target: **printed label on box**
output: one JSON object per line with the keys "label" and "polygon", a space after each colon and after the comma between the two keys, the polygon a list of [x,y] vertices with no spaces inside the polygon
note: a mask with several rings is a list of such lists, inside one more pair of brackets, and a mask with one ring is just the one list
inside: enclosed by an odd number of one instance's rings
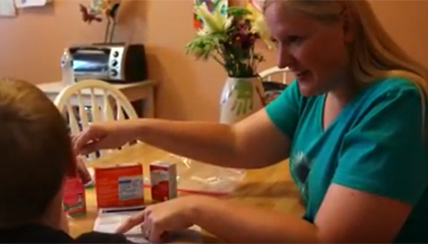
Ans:
{"label": "printed label on box", "polygon": [[125,200],[136,199],[140,198],[143,194],[143,190],[142,186],[143,182],[141,175],[139,176],[129,176],[119,177],[118,181],[118,185],[119,191],[118,189],[119,195],[119,200]]}
{"label": "printed label on box", "polygon": [[95,185],[98,207],[109,207],[128,206],[142,204],[144,203],[143,172],[141,164],[134,164],[125,166],[119,165],[114,167],[102,168],[95,168]]}

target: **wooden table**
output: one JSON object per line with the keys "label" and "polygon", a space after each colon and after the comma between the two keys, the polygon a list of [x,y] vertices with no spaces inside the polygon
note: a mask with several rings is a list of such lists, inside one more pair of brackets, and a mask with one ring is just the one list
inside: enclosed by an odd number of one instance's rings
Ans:
{"label": "wooden table", "polygon": [[[294,185],[289,174],[287,161],[262,169],[247,171],[243,180],[231,194],[226,197],[231,200],[263,208],[273,209],[282,212],[294,213],[300,216],[303,214],[304,209],[300,203],[298,191]],[[139,162],[143,163],[143,169],[148,172],[148,163],[167,157],[169,153],[144,144],[136,144],[121,151],[117,151],[102,157],[96,161],[92,162],[92,166],[103,164],[113,164],[123,162]],[[96,214],[96,203],[95,194],[93,189],[87,189],[87,208],[88,210],[87,215],[70,220],[70,231],[72,236],[76,236],[82,233],[92,230]],[[220,241],[204,232],[204,242],[216,242]],[[196,170],[208,170],[205,164],[199,163],[192,163]],[[145,189],[145,198],[150,199],[150,193],[148,189]],[[191,178],[180,174],[181,179]]]}
{"label": "wooden table", "polygon": [[[155,90],[156,82],[152,80],[145,80],[131,83],[123,84],[112,84],[126,96],[130,102],[133,102],[143,100],[144,104],[142,113],[142,117],[151,118],[155,117],[155,113],[154,94]],[[37,85],[53,102],[58,94],[64,89],[66,85],[60,81],[54,81],[56,82],[42,83]],[[85,95],[85,92],[82,93]]]}

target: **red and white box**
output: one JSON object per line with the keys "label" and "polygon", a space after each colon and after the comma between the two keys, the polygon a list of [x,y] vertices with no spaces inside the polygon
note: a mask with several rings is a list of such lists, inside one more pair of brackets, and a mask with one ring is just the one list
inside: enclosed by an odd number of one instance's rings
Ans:
{"label": "red and white box", "polygon": [[131,206],[144,204],[143,166],[139,163],[129,163],[125,164],[120,164],[112,166],[98,167],[94,167],[95,188],[98,208],[119,207]]}
{"label": "red and white box", "polygon": [[177,197],[177,169],[176,164],[164,161],[155,161],[150,164],[150,173],[151,191],[152,201],[159,202],[175,198]]}
{"label": "red and white box", "polygon": [[80,216],[86,214],[87,209],[86,204],[86,198],[85,187],[83,183],[79,177],[67,177],[64,184],[63,189],[63,208],[66,213],[71,217],[75,217]]}

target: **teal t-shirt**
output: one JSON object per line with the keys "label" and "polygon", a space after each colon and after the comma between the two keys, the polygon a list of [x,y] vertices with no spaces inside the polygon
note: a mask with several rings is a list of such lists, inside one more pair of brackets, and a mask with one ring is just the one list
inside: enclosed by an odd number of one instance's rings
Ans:
{"label": "teal t-shirt", "polygon": [[423,118],[422,97],[416,85],[403,78],[392,77],[374,82],[358,92],[326,129],[322,129],[322,109],[326,94],[304,97],[300,94],[296,80],[292,82],[276,99],[266,106],[267,113],[272,121],[290,140],[290,151],[289,156],[290,172],[306,204],[305,220],[313,222],[330,183],[337,184],[403,201],[415,207],[394,242],[428,242],[428,165],[427,146],[423,140],[423,135],[428,119]]}

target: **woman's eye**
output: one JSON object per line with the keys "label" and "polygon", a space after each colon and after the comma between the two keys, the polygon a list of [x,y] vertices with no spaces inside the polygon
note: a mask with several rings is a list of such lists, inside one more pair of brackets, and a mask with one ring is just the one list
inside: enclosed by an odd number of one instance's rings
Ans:
{"label": "woman's eye", "polygon": [[302,38],[298,36],[292,36],[288,37],[288,43],[292,44],[301,42],[302,40]]}
{"label": "woman's eye", "polygon": [[299,42],[303,39],[302,38],[298,36],[291,36],[290,39],[290,43],[294,43]]}

